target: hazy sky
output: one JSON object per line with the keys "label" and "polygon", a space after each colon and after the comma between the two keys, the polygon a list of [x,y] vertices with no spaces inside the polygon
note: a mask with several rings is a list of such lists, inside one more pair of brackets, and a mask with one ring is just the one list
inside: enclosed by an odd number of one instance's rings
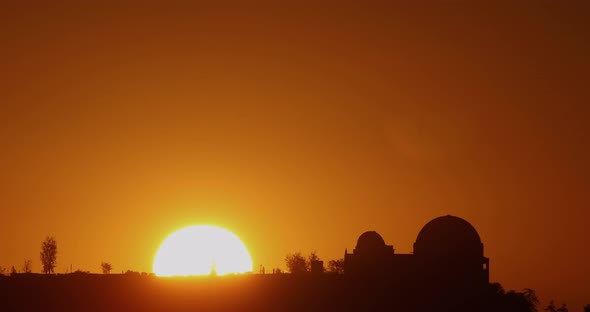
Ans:
{"label": "hazy sky", "polygon": [[421,226],[438,215],[453,214],[467,219],[478,229],[490,261],[491,279],[511,289],[534,288],[542,297],[568,301],[572,310],[581,310],[581,303],[590,303],[588,234],[590,169],[589,133],[590,9],[589,4],[537,1],[485,5],[446,1],[412,6],[379,2],[345,5],[336,2],[196,5],[104,2],[92,6],[76,2],[38,3],[0,4],[0,237],[4,237],[0,253],[0,266],[21,266],[24,259],[33,259],[33,269],[40,272],[39,249],[45,235],[54,235],[58,242],[58,273],[70,267],[99,272],[101,260],[111,262],[116,270],[151,271],[153,256],[167,234],[187,225],[205,223],[226,227],[241,237],[252,254],[254,266],[283,267],[285,253],[316,251],[325,260],[343,257],[344,248],[353,249],[360,233],[375,229],[400,253],[409,253]]}

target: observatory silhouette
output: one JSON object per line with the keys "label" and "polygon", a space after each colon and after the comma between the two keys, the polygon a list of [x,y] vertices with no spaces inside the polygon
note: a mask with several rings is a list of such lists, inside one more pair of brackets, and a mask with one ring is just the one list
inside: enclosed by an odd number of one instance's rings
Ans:
{"label": "observatory silhouette", "polygon": [[420,288],[427,287],[440,288],[440,287],[461,289],[477,287],[484,287],[489,284],[489,259],[484,257],[483,244],[476,230],[470,223],[463,219],[455,216],[448,215],[436,218],[427,223],[420,231],[415,241],[413,254],[396,254],[393,245],[387,245],[382,237],[376,231],[368,231],[359,236],[355,249],[350,253],[345,250],[344,261],[344,275],[354,278],[387,279],[397,284]]}

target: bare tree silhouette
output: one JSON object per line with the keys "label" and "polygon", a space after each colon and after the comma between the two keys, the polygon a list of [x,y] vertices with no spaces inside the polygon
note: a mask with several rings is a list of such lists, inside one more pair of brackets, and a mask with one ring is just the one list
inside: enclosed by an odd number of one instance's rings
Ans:
{"label": "bare tree silhouette", "polygon": [[22,272],[25,273],[31,273],[32,271],[32,260],[25,260],[22,267]]}
{"label": "bare tree silhouette", "polygon": [[56,266],[57,247],[57,243],[54,237],[48,236],[43,242],[41,248],[40,258],[43,266],[43,273],[48,274],[54,273],[54,270]]}
{"label": "bare tree silhouette", "polygon": [[101,265],[102,273],[105,274],[110,274],[110,273],[112,270],[112,265],[110,263],[106,262],[102,262]]}

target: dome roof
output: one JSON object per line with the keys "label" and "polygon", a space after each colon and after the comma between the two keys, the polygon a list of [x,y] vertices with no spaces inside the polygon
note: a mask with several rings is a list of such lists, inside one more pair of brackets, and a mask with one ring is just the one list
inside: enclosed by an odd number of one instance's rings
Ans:
{"label": "dome roof", "polygon": [[373,250],[377,249],[382,248],[386,245],[384,239],[375,231],[367,231],[360,236],[357,241],[356,250],[362,251],[365,250]]}
{"label": "dome roof", "polygon": [[439,254],[446,253],[466,253],[483,255],[483,245],[475,228],[470,223],[463,219],[455,216],[448,215],[436,218],[427,223],[418,234],[414,247],[414,254],[426,254],[435,253]]}

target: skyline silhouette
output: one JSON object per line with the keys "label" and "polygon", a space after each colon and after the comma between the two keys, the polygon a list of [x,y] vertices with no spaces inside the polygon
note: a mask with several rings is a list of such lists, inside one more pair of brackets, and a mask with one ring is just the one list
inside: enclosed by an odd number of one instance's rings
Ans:
{"label": "skyline silhouette", "polygon": [[[30,260],[26,260],[20,272],[13,266],[11,272],[0,271],[0,292],[7,293],[9,299],[1,303],[0,307],[10,310],[71,310],[88,309],[88,301],[92,301],[92,310],[100,311],[104,310],[115,311],[128,309],[167,310],[181,307],[193,309],[235,310],[237,304],[241,310],[259,309],[273,311],[279,309],[291,311],[346,308],[356,311],[400,309],[411,311],[500,311],[533,312],[541,308],[534,289],[526,288],[521,291],[505,291],[499,282],[490,283],[490,259],[484,256],[484,245],[476,229],[467,221],[457,216],[447,215],[432,219],[419,231],[412,254],[400,254],[375,231],[365,231],[359,237],[353,252],[344,251],[341,267],[324,267],[324,262],[314,250],[307,259],[299,253],[288,254],[285,260],[287,274],[279,268],[272,269],[272,274],[266,274],[262,264],[257,275],[253,272],[233,273],[218,277],[215,260],[210,265],[208,275],[195,275],[189,273],[158,279],[174,281],[191,295],[182,299],[169,296],[169,288],[157,281],[154,273],[130,271],[111,274],[112,266],[109,262],[101,262],[102,275],[80,270],[68,271],[64,274],[54,272],[58,247],[55,238],[48,236],[42,243],[40,257],[44,274],[32,273]],[[121,286],[126,285],[141,293],[154,283],[160,284],[155,291],[161,293],[156,301],[140,303],[121,297]],[[273,287],[299,293],[289,300],[266,301],[254,298],[275,290],[265,288],[260,279],[268,275],[274,276]],[[217,278],[226,279],[222,287],[232,288],[233,297],[224,303],[211,297],[212,292],[202,298],[203,287],[219,287]],[[545,311],[568,312],[566,302],[557,308],[552,298]],[[83,287],[76,299],[67,301],[65,295],[79,286]],[[97,290],[106,286],[106,297],[96,302]],[[31,292],[39,294],[36,300],[23,304],[24,298]],[[192,241],[182,248],[199,248]],[[252,291],[239,290],[240,287],[255,287]],[[192,227],[201,231],[211,227]],[[105,277],[114,275],[109,281],[105,285]],[[224,296],[223,292],[212,296]],[[182,280],[190,282],[181,285]],[[55,288],[50,293],[47,288]],[[285,274],[293,277],[283,278]],[[176,266],[180,262],[170,264]]]}
{"label": "skyline silhouette", "polygon": [[[7,311],[26,310],[74,311],[82,309],[89,311],[123,311],[134,309],[149,311],[199,309],[222,311],[302,311],[324,311],[328,310],[371,311],[399,310],[410,311],[492,311],[535,312],[539,303],[534,290],[526,289],[521,292],[504,291],[500,283],[489,283],[489,259],[483,256],[483,244],[475,228],[467,221],[456,216],[446,215],[430,220],[417,235],[414,254],[396,254],[392,245],[388,245],[376,231],[367,231],[361,234],[352,253],[344,252],[343,272],[325,272],[323,262],[314,251],[307,260],[299,254],[289,255],[285,260],[290,272],[286,274],[274,269],[272,274],[265,274],[263,267],[258,274],[233,274],[218,277],[214,261],[209,275],[186,277],[157,277],[153,274],[128,271],[123,274],[111,274],[112,265],[102,262],[102,274],[92,274],[79,270],[65,274],[56,274],[53,270],[57,248],[56,239],[48,236],[42,244],[41,258],[44,274],[11,272],[10,276],[0,275],[0,292],[8,296],[0,304],[0,308]],[[566,311],[566,304],[557,310],[552,299],[546,311]],[[35,300],[27,300],[31,293],[35,294]]]}

